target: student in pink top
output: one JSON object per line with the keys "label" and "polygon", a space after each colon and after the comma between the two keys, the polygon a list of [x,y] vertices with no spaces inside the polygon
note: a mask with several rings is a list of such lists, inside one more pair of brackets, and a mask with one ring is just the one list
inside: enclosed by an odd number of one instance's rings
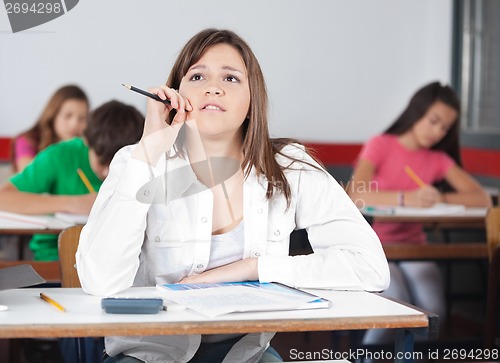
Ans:
{"label": "student in pink top", "polygon": [[74,85],[67,85],[58,89],[52,96],[39,117],[36,123],[32,127],[15,138],[12,147],[11,158],[14,172],[20,172],[30,163],[37,153],[41,151],[50,145],[60,141],[72,139],[83,135],[83,131],[87,123],[87,117],[89,106],[88,98],[82,89]]}
{"label": "student in pink top", "polygon": [[[434,81],[417,91],[401,115],[384,133],[369,140],[364,146],[358,158],[348,192],[358,206],[375,205],[422,207],[429,207],[437,203],[461,204],[472,207],[489,207],[491,202],[488,196],[477,182],[460,166],[459,139],[459,129],[460,103],[456,94],[449,86],[444,86]],[[425,309],[436,313],[443,317],[445,312],[444,296],[441,275],[437,265],[431,262],[401,262],[390,264],[391,276],[391,284],[385,294],[414,304]],[[383,244],[398,243],[409,243],[420,244],[427,243],[422,224],[374,222],[373,227]],[[365,343],[379,343],[386,340],[385,331],[369,331],[365,338]],[[420,187],[405,171],[405,166],[409,166],[424,182],[426,186]]]}

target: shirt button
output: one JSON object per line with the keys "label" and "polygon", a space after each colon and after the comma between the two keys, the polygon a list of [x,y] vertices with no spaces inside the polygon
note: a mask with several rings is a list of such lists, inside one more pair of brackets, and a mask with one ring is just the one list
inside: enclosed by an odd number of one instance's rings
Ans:
{"label": "shirt button", "polygon": [[158,236],[155,237],[155,242],[160,242],[160,237]]}
{"label": "shirt button", "polygon": [[150,191],[149,190],[144,190],[143,195],[147,197],[148,195],[149,197]]}
{"label": "shirt button", "polygon": [[259,252],[255,252],[254,255],[255,257],[259,257],[261,254]]}
{"label": "shirt button", "polygon": [[279,236],[280,235],[280,231],[278,230],[277,229],[274,233],[275,236]]}
{"label": "shirt button", "polygon": [[195,267],[197,267],[197,269],[201,269],[205,266],[203,264],[199,264]]}
{"label": "shirt button", "polygon": [[263,210],[262,209],[258,209],[257,212],[258,214],[262,214],[263,212]]}
{"label": "shirt button", "polygon": [[201,220],[202,223],[206,223],[207,222],[207,218],[206,217],[202,217]]}

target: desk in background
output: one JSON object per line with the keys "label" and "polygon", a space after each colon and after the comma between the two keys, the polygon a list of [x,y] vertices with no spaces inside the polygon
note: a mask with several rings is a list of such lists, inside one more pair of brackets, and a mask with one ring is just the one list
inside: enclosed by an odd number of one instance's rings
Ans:
{"label": "desk in background", "polygon": [[14,236],[18,238],[11,240],[5,242],[7,243],[17,243],[17,255],[15,260],[0,260],[0,268],[4,268],[21,264],[31,264],[36,271],[49,283],[60,283],[61,279],[60,265],[58,261],[43,262],[39,261],[25,260],[24,249],[29,242],[33,234],[58,234],[64,229],[72,225],[71,223],[65,222],[50,216],[42,216],[48,225],[44,226],[35,226],[32,224],[7,220],[0,218],[0,236]]}
{"label": "desk in background", "polygon": [[[106,314],[100,307],[100,298],[84,294],[81,289],[58,289],[14,289],[0,292],[0,304],[7,305],[10,310],[0,313],[0,338],[69,337],[105,336],[122,335],[130,336],[139,335],[204,334],[221,334],[267,332],[292,332],[346,330],[360,330],[376,328],[391,328],[399,330],[396,348],[399,353],[411,352],[413,348],[413,333],[418,332],[426,332],[432,337],[437,335],[437,316],[423,312],[373,293],[319,290],[313,292],[332,301],[334,305],[328,309],[303,310],[229,314],[214,318],[208,318],[189,310],[160,312],[159,314],[147,315]],[[153,296],[155,288],[131,288],[121,296]],[[62,312],[38,297],[42,290],[66,308],[66,312]],[[411,354],[407,354],[401,359],[396,359],[397,362],[410,362]]]}
{"label": "desk in background", "polygon": [[13,236],[18,237],[13,240],[9,240],[8,243],[17,243],[17,256],[14,257],[18,260],[22,260],[26,258],[24,253],[25,249],[33,234],[51,234],[58,235],[62,230],[75,224],[49,215],[43,216],[25,216],[20,214],[10,213],[0,211],[0,236]]}
{"label": "desk in background", "polygon": [[462,228],[466,227],[479,228],[484,228],[487,208],[467,208],[463,211],[458,213],[442,214],[436,214],[432,212],[427,213],[424,207],[422,211],[414,214],[408,213],[397,214],[397,208],[395,213],[390,214],[386,211],[377,209],[370,211],[363,210],[363,214],[367,217],[371,218],[375,221],[380,222],[405,223],[421,223],[427,226],[437,226],[443,228],[450,228],[457,227]]}
{"label": "desk in background", "polygon": [[[432,243],[421,245],[399,243],[382,245],[389,261],[433,261],[440,262],[444,270],[447,320],[445,332],[451,333],[452,329],[451,313],[453,304],[460,301],[473,300],[477,302],[483,301],[486,288],[486,274],[487,270],[484,266],[488,258],[488,253],[485,233],[487,208],[467,208],[460,212],[439,215],[433,211],[426,213],[426,209],[418,210],[413,215],[403,210],[402,214],[397,214],[398,208],[394,209],[396,213],[390,214],[383,207],[379,210],[363,211],[364,215],[376,222],[407,223],[422,223],[430,234],[429,239],[435,239]],[[453,281],[457,281],[456,276],[463,269],[472,267],[480,275],[473,280],[471,270],[467,270],[467,275],[471,283],[467,285],[463,283],[453,291]],[[457,262],[467,262],[470,266],[456,265]],[[470,314],[470,306],[466,304],[467,314]],[[409,207],[410,211],[415,209]],[[457,237],[461,242],[456,241]]]}

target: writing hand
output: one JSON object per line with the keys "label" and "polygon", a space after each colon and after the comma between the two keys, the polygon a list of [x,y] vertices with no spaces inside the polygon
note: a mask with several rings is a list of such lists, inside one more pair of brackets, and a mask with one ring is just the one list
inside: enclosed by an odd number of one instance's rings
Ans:
{"label": "writing hand", "polygon": [[84,195],[72,196],[69,197],[70,199],[69,203],[67,203],[67,209],[65,212],[76,214],[82,214],[86,215],[90,214],[91,209],[97,197],[97,193],[93,193],[85,194]]}
{"label": "writing hand", "polygon": [[409,194],[413,197],[409,199],[413,201],[415,207],[430,207],[442,200],[441,199],[441,195],[435,187],[428,185],[425,186],[414,191]]}

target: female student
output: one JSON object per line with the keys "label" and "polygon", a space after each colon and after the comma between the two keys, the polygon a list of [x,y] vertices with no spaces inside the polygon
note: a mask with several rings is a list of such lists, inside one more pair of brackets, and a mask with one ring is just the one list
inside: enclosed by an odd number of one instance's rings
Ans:
{"label": "female student", "polygon": [[[149,90],[161,98],[170,100],[172,106],[149,99],[144,133],[139,144],[121,150],[110,165],[110,172],[99,193],[86,226],[82,232],[77,255],[77,267],[82,286],[87,293],[104,296],[113,294],[133,286],[153,286],[158,283],[202,283],[251,280],[276,281],[295,286],[380,291],[388,286],[388,267],[379,240],[340,186],[300,145],[287,139],[269,139],[267,120],[267,95],[263,76],[258,62],[248,45],[236,34],[228,30],[206,29],[195,35],[184,47],[177,59],[166,84]],[[107,362],[164,362],[217,362],[252,362],[273,359],[268,348],[272,333],[243,335],[207,335],[148,337],[114,337],[106,339]],[[314,253],[306,256],[288,256],[290,232],[299,228],[307,228]]]}
{"label": "female student", "polygon": [[[429,207],[437,203],[461,204],[472,207],[487,207],[491,204],[489,197],[472,177],[460,167],[459,144],[459,125],[460,103],[454,91],[448,86],[444,86],[436,81],[423,87],[415,93],[404,111],[390,127],[381,135],[374,137],[365,144],[359,156],[348,191],[349,195],[361,207],[368,205],[383,205],[421,207]],[[440,273],[435,263],[427,262],[402,262],[398,264],[390,263],[391,284],[385,294],[413,303],[423,308],[443,316],[444,312],[444,297]],[[427,241],[421,224],[399,223],[382,223],[374,222],[373,227],[383,243],[410,243],[421,244]],[[408,166],[426,184],[420,187],[405,170]],[[434,184],[443,181],[447,182],[451,190],[439,190]],[[367,336],[377,340],[375,331],[370,331]]]}
{"label": "female student", "polygon": [[31,162],[37,153],[43,150],[48,146],[62,140],[68,140],[73,138],[82,136],[85,127],[87,123],[87,116],[89,107],[89,103],[86,95],[82,89],[74,85],[68,85],[60,88],[54,93],[45,107],[37,121],[31,128],[15,138],[13,145],[12,158],[13,167],[15,172],[20,172]]}

